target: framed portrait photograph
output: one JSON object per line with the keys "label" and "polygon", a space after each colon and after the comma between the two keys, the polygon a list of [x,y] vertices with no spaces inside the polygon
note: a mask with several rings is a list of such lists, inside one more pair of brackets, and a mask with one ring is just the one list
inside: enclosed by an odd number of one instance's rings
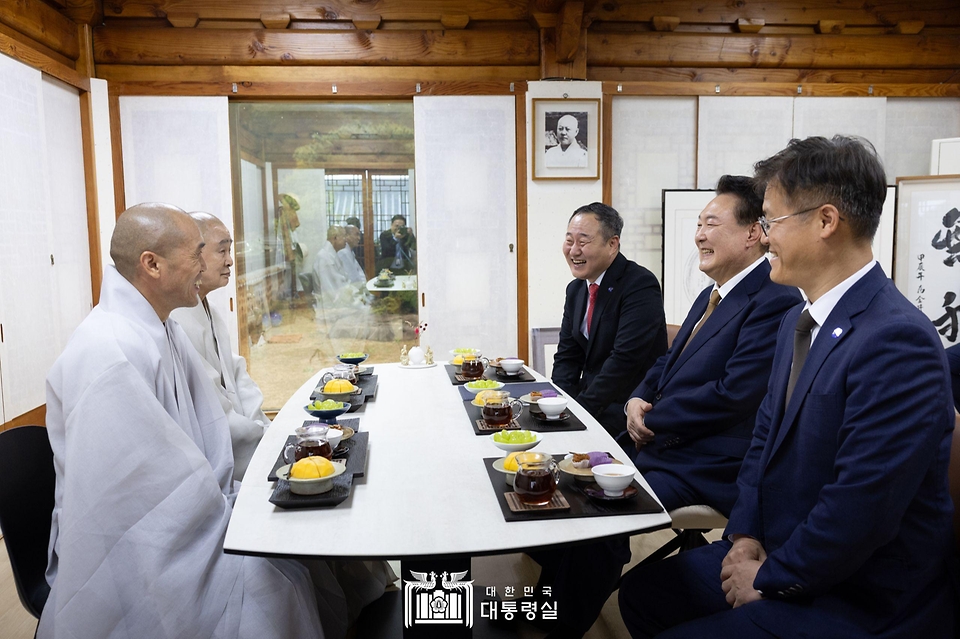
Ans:
{"label": "framed portrait photograph", "polygon": [[533,161],[533,179],[599,179],[600,123],[600,99],[533,99],[534,124],[532,157]]}
{"label": "framed portrait photograph", "polygon": [[899,290],[920,310],[929,318],[940,335],[943,346],[948,347],[960,343],[960,236],[960,174],[918,177],[905,177],[897,179],[897,221],[895,255],[895,282]]}

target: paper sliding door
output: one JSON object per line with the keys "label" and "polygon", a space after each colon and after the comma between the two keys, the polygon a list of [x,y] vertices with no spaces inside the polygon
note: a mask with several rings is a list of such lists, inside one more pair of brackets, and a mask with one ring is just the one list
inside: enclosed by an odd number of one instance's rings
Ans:
{"label": "paper sliding door", "polygon": [[[234,229],[230,157],[228,103],[226,97],[163,97],[125,96],[120,98],[121,126],[125,199],[127,206],[145,202],[163,202],[175,205],[187,211],[204,211],[219,217],[233,235]],[[236,307],[236,280],[233,276],[228,285],[211,293],[207,300],[219,309],[230,331],[232,348],[236,353],[238,346],[238,329]]]}
{"label": "paper sliding door", "polygon": [[459,347],[479,348],[491,357],[517,354],[516,163],[515,97],[511,96],[466,96],[462,97],[418,97],[414,98],[416,183],[420,310],[420,319],[429,323],[424,343],[432,346],[438,359],[449,359],[448,350]]}

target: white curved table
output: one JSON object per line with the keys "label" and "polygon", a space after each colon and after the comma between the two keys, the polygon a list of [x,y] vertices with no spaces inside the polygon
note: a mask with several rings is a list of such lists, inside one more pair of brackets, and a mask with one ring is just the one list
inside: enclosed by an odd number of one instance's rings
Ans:
{"label": "white curved table", "polygon": [[[274,485],[266,479],[286,438],[309,417],[303,410],[322,373],[315,374],[286,403],[263,438],[248,467],[226,534],[224,548],[229,553],[268,556],[373,559],[397,559],[446,555],[481,555],[523,551],[535,548],[573,544],[616,535],[637,533],[670,527],[669,514],[623,515],[522,522],[505,522],[482,459],[504,454],[485,437],[475,435],[468,421],[458,389],[451,384],[442,362],[434,368],[410,370],[393,363],[374,365],[379,384],[377,397],[369,401],[362,412],[345,415],[359,417],[361,430],[370,432],[366,476],[355,479],[351,496],[335,508],[283,510],[268,502]],[[586,431],[547,434],[535,450],[555,454],[575,450],[607,450],[626,464],[632,463],[603,428],[579,405],[571,401],[572,411],[588,426]],[[646,482],[638,474],[638,481],[653,495]],[[531,370],[538,381],[549,381]]]}

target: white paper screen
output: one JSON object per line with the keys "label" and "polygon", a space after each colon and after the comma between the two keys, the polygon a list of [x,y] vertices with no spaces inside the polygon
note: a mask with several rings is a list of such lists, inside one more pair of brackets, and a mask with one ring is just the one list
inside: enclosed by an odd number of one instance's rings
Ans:
{"label": "white paper screen", "polygon": [[426,306],[420,308],[420,319],[430,324],[422,343],[431,345],[439,359],[447,359],[448,350],[459,347],[479,348],[494,357],[517,354],[517,310],[515,105],[513,96],[463,97],[414,97],[419,289],[426,297]]}
{"label": "white paper screen", "polygon": [[786,146],[792,136],[794,97],[699,97],[698,129],[697,184],[698,189],[714,189],[720,176],[725,174],[742,175],[753,175],[753,164],[759,160],[769,157]]}
{"label": "white paper screen", "polygon": [[[123,96],[120,100],[125,199],[127,207],[144,202],[163,202],[173,204],[187,211],[204,211],[216,216],[233,232],[233,215],[228,108],[227,99],[223,97],[161,97]],[[236,285],[233,276],[228,285],[211,293],[208,297],[209,302],[220,310],[230,331],[232,347],[236,353],[238,343],[238,329],[235,308],[231,312],[229,298],[236,298]]]}
{"label": "white paper screen", "polygon": [[886,98],[828,97],[817,98],[796,98],[794,106],[794,124],[793,137],[803,139],[812,136],[819,136],[830,138],[836,135],[852,135],[864,138],[873,144],[880,158],[884,157],[886,130]]}
{"label": "white paper screen", "polygon": [[[0,101],[4,113],[0,120],[0,277],[0,322],[3,326],[4,339],[0,347],[0,385],[2,389],[4,422],[45,403],[45,377],[59,353],[60,329],[53,292],[54,270],[50,258],[53,251],[50,235],[50,207],[43,83],[40,72],[0,54]],[[86,233],[78,240],[86,243]]]}
{"label": "white paper screen", "polygon": [[697,99],[693,97],[662,98],[632,97],[616,97],[613,102],[612,125],[612,204],[625,220],[621,239],[621,252],[630,259],[644,266],[661,278],[661,250],[662,228],[661,224],[662,190],[693,188],[696,180],[696,145]]}

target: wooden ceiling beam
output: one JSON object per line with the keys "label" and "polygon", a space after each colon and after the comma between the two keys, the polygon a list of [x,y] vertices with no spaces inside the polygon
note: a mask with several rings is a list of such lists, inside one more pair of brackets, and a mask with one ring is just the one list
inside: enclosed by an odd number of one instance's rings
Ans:
{"label": "wooden ceiling beam", "polygon": [[103,23],[103,0],[66,0],[65,7],[61,12],[77,24],[87,24],[93,26],[97,26]]}
{"label": "wooden ceiling beam", "polygon": [[559,21],[556,31],[556,62],[561,63],[568,63],[573,61],[579,49],[583,17],[584,2],[568,0],[561,8],[558,15]]}
{"label": "wooden ceiling beam", "polygon": [[619,82],[668,82],[761,83],[765,82],[801,84],[814,83],[867,84],[907,84],[911,83],[930,84],[957,82],[957,71],[953,69],[907,69],[881,70],[823,69],[719,68],[666,68],[644,67],[589,67],[587,80]]}
{"label": "wooden ceiling beam", "polygon": [[291,17],[289,13],[264,13],[260,15],[260,21],[265,28],[276,29],[286,29],[290,23]]}
{"label": "wooden ceiling beam", "polygon": [[758,2],[748,0],[736,2],[690,2],[686,0],[663,0],[655,2],[635,2],[611,0],[597,3],[585,13],[586,17],[596,20],[622,22],[650,22],[656,14],[678,16],[683,23],[734,24],[740,19],[763,18],[767,26],[781,24],[814,25],[821,20],[838,20],[850,25],[864,26],[873,25],[891,27],[904,20],[922,20],[929,26],[960,26],[960,4],[955,0],[925,0],[921,2],[909,2],[890,0],[877,0],[870,2],[859,0],[785,0]]}
{"label": "wooden ceiling beam", "polygon": [[830,35],[766,36],[678,33],[588,34],[587,66],[735,67],[822,68],[843,67],[857,69],[880,68],[896,69],[911,68],[958,68],[957,53],[960,48],[960,35],[907,35],[864,36]]}
{"label": "wooden ceiling beam", "polygon": [[355,0],[325,0],[321,3],[314,0],[289,0],[279,3],[275,0],[232,0],[228,3],[221,0],[104,0],[106,15],[119,18],[136,18],[161,17],[171,11],[185,11],[198,12],[202,19],[257,19],[261,13],[287,12],[295,19],[315,20],[319,19],[351,21],[355,18],[378,13],[384,21],[439,21],[442,15],[469,15],[472,20],[522,21],[529,17],[528,0],[399,0],[370,0],[362,2]]}
{"label": "wooden ceiling beam", "polygon": [[76,23],[60,13],[52,7],[39,0],[17,0],[16,2],[0,1],[0,22],[39,43],[73,60],[78,60],[80,53],[80,48]]}
{"label": "wooden ceiling beam", "polygon": [[348,78],[352,82],[405,81],[413,85],[419,82],[444,82],[457,81],[480,82],[492,81],[501,82],[521,82],[539,79],[539,68],[535,66],[453,66],[446,67],[398,66],[385,67],[367,66],[362,67],[332,66],[212,66],[172,65],[154,66],[102,64],[96,67],[97,77],[112,82],[175,82],[186,78],[194,82],[227,83],[237,83],[240,91],[247,85],[268,82],[286,82],[336,83]]}
{"label": "wooden ceiling beam", "polygon": [[299,31],[192,29],[127,29],[115,27],[100,27],[94,30],[95,63],[99,64],[196,65],[379,65],[442,66],[461,65],[527,66],[539,63],[539,41],[536,32],[505,32],[480,30],[422,31],[338,31],[323,33]]}

